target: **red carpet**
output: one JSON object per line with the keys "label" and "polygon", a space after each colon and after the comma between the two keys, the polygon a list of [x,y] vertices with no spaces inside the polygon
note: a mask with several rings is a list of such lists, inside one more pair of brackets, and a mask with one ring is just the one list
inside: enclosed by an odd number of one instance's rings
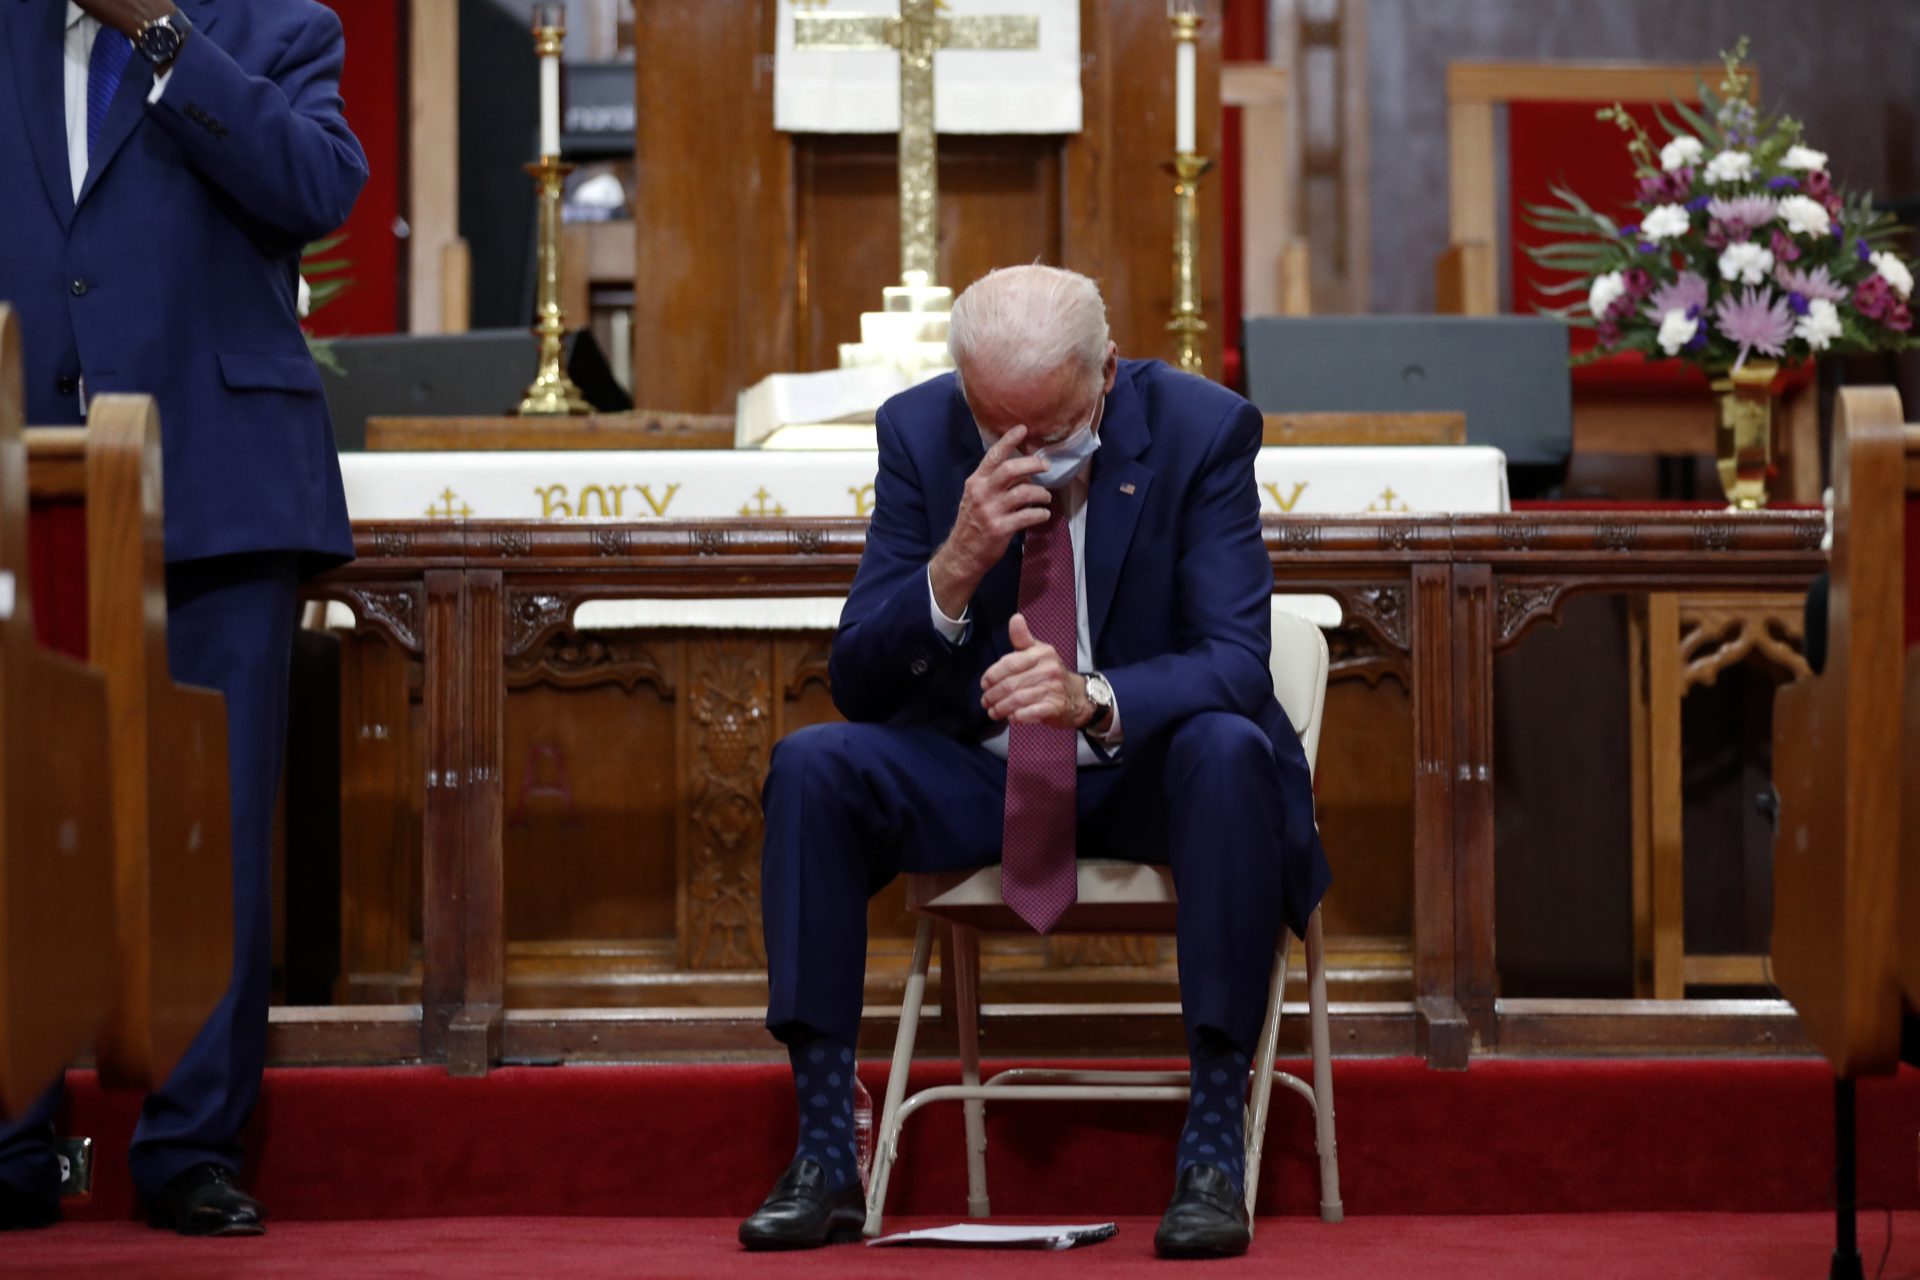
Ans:
{"label": "red carpet", "polygon": [[[807,1254],[753,1255],[738,1249],[732,1218],[511,1218],[275,1224],[264,1239],[192,1242],[124,1223],[71,1225],[8,1239],[0,1247],[0,1276],[111,1276],[118,1280],[344,1276],[405,1280],[411,1277],[706,1277],[722,1272],[737,1279],[823,1277],[1015,1277],[1051,1275],[1261,1277],[1330,1280],[1418,1277],[1422,1280],[1643,1280],[1815,1280],[1826,1275],[1832,1220],[1822,1215],[1597,1214],[1555,1217],[1377,1217],[1326,1226],[1315,1220],[1273,1219],[1262,1223],[1249,1256],[1233,1261],[1175,1265],[1151,1258],[1154,1217],[1123,1217],[1119,1236],[1105,1243],[1059,1254],[839,1246]],[[1920,1213],[1897,1214],[1885,1280],[1920,1269]],[[1871,1278],[1887,1238],[1884,1214],[1862,1215],[1862,1252]],[[935,1219],[914,1219],[899,1226],[931,1225]]]}
{"label": "red carpet", "polygon": [[[289,1069],[271,1072],[250,1145],[252,1184],[280,1224],[320,1220],[529,1216],[737,1218],[756,1204],[792,1152],[793,1106],[785,1063],[758,1065],[517,1068],[479,1080],[451,1080],[439,1068]],[[1342,1187],[1348,1215],[1818,1212],[1829,1202],[1831,1077],[1819,1061],[1480,1061],[1465,1073],[1434,1073],[1415,1060],[1338,1060],[1335,1071]],[[1010,1103],[988,1108],[990,1189],[998,1213],[1068,1219],[1159,1214],[1169,1193],[1180,1110],[1174,1105],[1056,1107]],[[1861,1200],[1920,1210],[1920,1071],[1860,1087]],[[934,1106],[908,1125],[889,1207],[894,1213],[959,1217],[965,1210],[960,1108]],[[124,1156],[139,1098],[100,1090],[89,1075],[74,1075],[66,1130],[96,1139],[96,1197],[76,1218],[100,1223],[126,1219],[134,1211]],[[1311,1216],[1317,1203],[1309,1112],[1292,1094],[1277,1089],[1261,1198],[1263,1213]],[[954,1077],[951,1063],[917,1070],[916,1082]],[[862,1073],[878,1099],[885,1065],[872,1063]]]}

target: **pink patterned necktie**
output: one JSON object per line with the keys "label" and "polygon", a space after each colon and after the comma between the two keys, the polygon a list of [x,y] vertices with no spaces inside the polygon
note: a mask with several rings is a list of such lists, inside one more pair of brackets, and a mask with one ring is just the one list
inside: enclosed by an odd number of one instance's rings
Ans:
{"label": "pink patterned necktie", "polygon": [[[1047,933],[1076,899],[1076,732],[1044,724],[1013,724],[1009,728],[1003,839],[1002,899],[1039,933]],[[1020,609],[1036,642],[1051,646],[1071,668],[1077,657],[1075,565],[1064,492],[1057,490],[1049,521],[1026,531],[1018,597]]]}

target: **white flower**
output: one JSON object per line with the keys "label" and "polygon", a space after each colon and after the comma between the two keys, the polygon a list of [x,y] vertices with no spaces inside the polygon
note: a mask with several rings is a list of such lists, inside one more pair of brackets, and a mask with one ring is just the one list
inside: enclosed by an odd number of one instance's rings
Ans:
{"label": "white flower", "polygon": [[1747,151],[1729,151],[1719,152],[1708,164],[1704,176],[1706,182],[1714,185],[1744,181],[1752,174],[1752,157]]}
{"label": "white flower", "polygon": [[1750,242],[1738,242],[1728,246],[1721,255],[1718,262],[1720,274],[1724,280],[1752,285],[1762,283],[1774,266],[1774,256],[1769,248]]}
{"label": "white flower", "polygon": [[1685,235],[1690,227],[1690,215],[1684,206],[1677,204],[1666,204],[1658,207],[1648,213],[1641,225],[1641,234],[1646,240],[1656,242]]}
{"label": "white flower", "polygon": [[1808,313],[1794,321],[1794,335],[1806,341],[1813,351],[1825,351],[1834,339],[1840,336],[1842,327],[1837,308],[1833,302],[1822,299],[1814,299],[1809,304]]}
{"label": "white flower", "polygon": [[1657,340],[1666,356],[1675,356],[1696,336],[1700,323],[1698,318],[1688,316],[1684,311],[1675,309],[1667,311],[1661,321]]}
{"label": "white flower", "polygon": [[1704,147],[1700,140],[1691,136],[1678,136],[1665,145],[1660,152],[1660,160],[1663,170],[1670,173],[1699,162],[1704,157]]}
{"label": "white flower", "polygon": [[1892,253],[1878,252],[1871,255],[1871,262],[1880,276],[1885,279],[1895,292],[1904,300],[1910,297],[1914,282],[1912,274],[1908,267]]}
{"label": "white flower", "polygon": [[1780,162],[1783,168],[1808,171],[1819,171],[1825,169],[1828,158],[1827,153],[1796,144],[1790,147]]}
{"label": "white flower", "polygon": [[1623,273],[1616,270],[1601,275],[1595,278],[1591,286],[1588,302],[1592,315],[1597,319],[1603,319],[1609,309],[1626,291]]}
{"label": "white flower", "polygon": [[298,277],[297,312],[298,316],[303,319],[309,316],[311,308],[311,288],[304,276]]}
{"label": "white flower", "polygon": [[1777,209],[1777,215],[1786,225],[1789,232],[1796,235],[1811,236],[1825,236],[1830,234],[1831,222],[1828,210],[1822,203],[1804,195],[1789,195],[1780,200]]}

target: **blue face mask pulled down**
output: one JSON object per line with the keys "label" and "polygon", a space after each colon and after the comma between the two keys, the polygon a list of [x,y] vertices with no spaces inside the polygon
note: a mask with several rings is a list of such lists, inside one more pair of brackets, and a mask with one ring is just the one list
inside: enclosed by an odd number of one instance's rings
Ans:
{"label": "blue face mask pulled down", "polygon": [[[1047,470],[1029,478],[1031,482],[1049,490],[1057,490],[1072,482],[1081,472],[1100,446],[1100,440],[1094,429],[1104,406],[1104,396],[1086,423],[1060,441],[1042,446],[1035,455],[1048,463]],[[982,432],[983,442],[990,448],[993,442]]]}

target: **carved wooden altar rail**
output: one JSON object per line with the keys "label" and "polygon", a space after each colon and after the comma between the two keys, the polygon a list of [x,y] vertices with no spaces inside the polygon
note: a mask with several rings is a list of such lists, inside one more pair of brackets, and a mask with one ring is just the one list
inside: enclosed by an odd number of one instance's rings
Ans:
{"label": "carved wooden altar rail", "polygon": [[[1641,1002],[1498,1001],[1494,946],[1493,659],[1581,593],[1692,590],[1774,592],[1802,590],[1824,564],[1818,513],[1536,513],[1509,516],[1269,519],[1266,534],[1279,589],[1329,594],[1342,604],[1350,627],[1335,656],[1336,670],[1398,673],[1412,693],[1415,728],[1413,1010],[1352,1010],[1351,1022],[1389,1025],[1377,1048],[1416,1048],[1437,1065],[1463,1067],[1474,1050],[1731,1048],[1799,1043],[1790,1014],[1775,1002],[1648,1008]],[[623,1030],[633,1051],[660,1050],[663,1021],[596,1009],[513,1022],[506,1017],[503,894],[503,720],[508,667],[569,626],[576,608],[592,599],[834,596],[848,589],[864,542],[864,521],[820,519],[664,522],[624,525],[509,522],[363,524],[355,528],[361,559],[315,583],[312,595],[339,600],[424,666],[427,800],[422,842],[425,958],[419,1052],[462,1073],[482,1073],[508,1049],[515,1057],[580,1051],[618,1054]],[[387,1052],[407,1038],[403,1017],[345,1008],[278,1017],[275,1040],[289,1059],[345,1058]],[[681,1047],[721,1046],[690,1020]]]}

